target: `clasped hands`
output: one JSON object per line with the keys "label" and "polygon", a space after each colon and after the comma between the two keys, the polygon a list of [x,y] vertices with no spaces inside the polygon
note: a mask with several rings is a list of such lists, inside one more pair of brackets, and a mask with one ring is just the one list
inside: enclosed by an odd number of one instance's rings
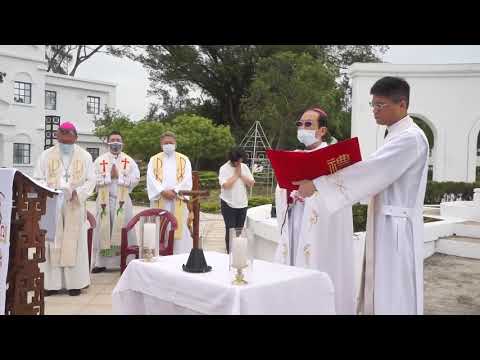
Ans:
{"label": "clasped hands", "polygon": [[317,189],[316,189],[314,184],[313,181],[309,180],[300,180],[302,181],[297,181],[291,182],[295,185],[299,186],[298,192],[301,197],[306,198],[312,196]]}
{"label": "clasped hands", "polygon": [[177,193],[172,189],[168,190],[165,190],[161,192],[161,196],[164,198],[168,200],[173,200],[177,197]]}

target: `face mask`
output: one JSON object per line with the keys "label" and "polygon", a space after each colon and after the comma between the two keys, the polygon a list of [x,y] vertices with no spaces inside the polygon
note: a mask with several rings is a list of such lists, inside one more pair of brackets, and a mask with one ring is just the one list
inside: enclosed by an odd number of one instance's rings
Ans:
{"label": "face mask", "polygon": [[109,147],[110,147],[110,151],[113,153],[118,153],[122,150],[123,144],[119,142],[110,142],[112,143],[108,143]]}
{"label": "face mask", "polygon": [[309,146],[319,141],[316,137],[315,135],[316,131],[314,130],[299,129],[297,132],[297,136],[298,140],[304,144],[305,146]]}
{"label": "face mask", "polygon": [[162,150],[168,155],[173,154],[174,150],[175,152],[176,145],[174,144],[165,144],[163,145],[162,146]]}
{"label": "face mask", "polygon": [[69,144],[59,143],[60,152],[65,155],[68,155],[72,153],[74,148],[73,147],[74,144]]}

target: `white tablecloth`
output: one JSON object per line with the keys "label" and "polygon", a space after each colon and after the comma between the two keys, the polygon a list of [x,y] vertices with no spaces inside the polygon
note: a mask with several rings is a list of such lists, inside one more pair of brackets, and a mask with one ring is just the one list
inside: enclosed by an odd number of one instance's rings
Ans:
{"label": "white tablecloth", "polygon": [[334,292],[332,282],[327,274],[318,271],[275,264],[259,260],[254,260],[253,271],[247,285],[237,286],[231,284],[233,275],[228,269],[228,255],[214,252],[205,252],[207,263],[213,268],[212,272],[199,274],[187,273],[182,270],[182,264],[186,264],[189,254],[183,254],[156,258],[154,263],[148,263],[138,260],[131,261],[113,291],[112,298],[113,313],[120,314],[205,314],[219,315],[236,314],[254,315],[281,314],[334,314]]}

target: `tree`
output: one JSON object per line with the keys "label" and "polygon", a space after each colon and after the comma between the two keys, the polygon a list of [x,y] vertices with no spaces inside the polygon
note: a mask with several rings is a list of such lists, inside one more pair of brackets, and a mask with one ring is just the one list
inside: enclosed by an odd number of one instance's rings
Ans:
{"label": "tree", "polygon": [[[53,72],[71,76],[75,76],[76,71],[81,64],[91,58],[95,53],[104,53],[116,56],[125,56],[127,48],[130,52],[133,47],[129,46],[97,45],[93,46],[89,45],[46,45],[46,50],[45,57],[48,63],[47,72]],[[69,66],[73,62],[72,70],[68,71]],[[102,49],[106,49],[103,52]]]}
{"label": "tree", "polygon": [[200,160],[216,161],[224,159],[228,150],[234,145],[235,141],[230,131],[229,126],[219,125],[215,126],[212,120],[202,117],[194,115],[181,115],[173,120],[170,126],[166,125],[177,135],[177,144],[179,151],[190,157],[193,169],[199,169]]}
{"label": "tree", "polygon": [[[193,93],[198,93],[205,98],[196,105],[197,109],[204,103],[208,102],[209,106],[202,109],[209,110],[209,114],[216,114],[214,121],[219,124],[229,124],[237,137],[241,136],[244,125],[241,118],[241,100],[246,94],[255,74],[257,62],[263,58],[267,58],[281,52],[289,51],[298,54],[307,54],[324,63],[342,69],[356,61],[380,61],[375,53],[384,51],[388,47],[369,45],[353,45],[349,46],[339,45],[149,45],[144,47],[142,53],[133,54],[129,48],[120,53],[141,62],[148,70],[151,83],[150,93],[158,96],[164,106],[174,104],[171,93],[166,88],[173,89],[178,106],[183,106],[184,112]],[[342,86],[349,87],[348,81]]]}
{"label": "tree", "polygon": [[160,140],[160,135],[167,130],[173,131],[177,137],[177,150],[190,158],[193,168],[198,170],[200,163],[217,162],[224,159],[227,151],[235,142],[228,126],[217,126],[213,124],[212,120],[194,115],[182,115],[168,122],[143,120],[138,122],[134,122],[117,110],[105,109],[102,118],[95,121],[95,135],[104,139],[112,130],[120,131],[124,141],[124,150],[136,159],[141,159],[146,162],[154,155],[161,151]]}
{"label": "tree", "polygon": [[329,115],[329,129],[335,129],[339,120],[339,114],[341,110],[343,91],[336,81],[337,69],[331,65],[325,64],[308,54],[297,54],[290,52],[283,52],[261,60],[258,63],[256,75],[249,89],[249,95],[243,101],[244,116],[251,122],[260,120],[272,146],[278,148],[290,148],[297,145],[295,121],[306,108],[313,105],[320,105]]}

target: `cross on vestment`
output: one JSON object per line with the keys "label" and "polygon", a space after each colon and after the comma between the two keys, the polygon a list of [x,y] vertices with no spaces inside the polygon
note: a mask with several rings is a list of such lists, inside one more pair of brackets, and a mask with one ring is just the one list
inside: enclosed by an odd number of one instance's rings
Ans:
{"label": "cross on vestment", "polygon": [[193,232],[192,230],[193,248],[196,249],[200,249],[199,240],[199,231],[200,209],[200,205],[199,200],[210,195],[208,190],[200,190],[200,184],[198,171],[192,171],[192,191],[179,191],[179,196],[191,196],[190,202],[192,206],[193,218]]}
{"label": "cross on vestment", "polygon": [[126,170],[126,167],[129,162],[125,157],[124,160],[121,161],[121,163],[124,163],[124,170]]}
{"label": "cross on vestment", "polygon": [[107,171],[106,170],[106,165],[109,163],[105,161],[105,159],[99,164],[103,166],[103,172]]}

